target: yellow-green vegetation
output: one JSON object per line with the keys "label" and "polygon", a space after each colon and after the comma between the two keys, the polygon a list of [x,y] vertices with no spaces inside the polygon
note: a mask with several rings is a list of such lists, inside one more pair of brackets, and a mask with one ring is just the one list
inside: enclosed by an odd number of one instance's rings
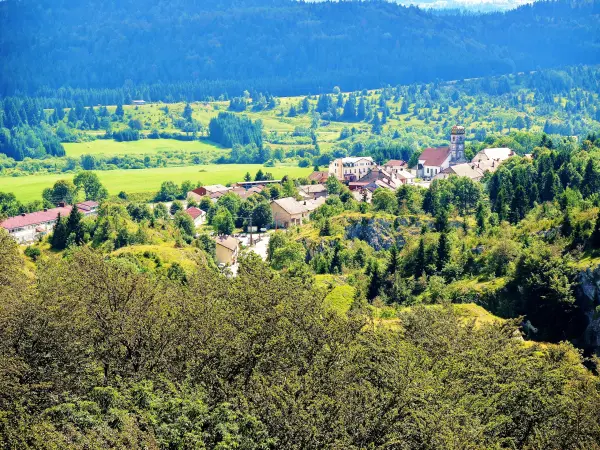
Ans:
{"label": "yellow-green vegetation", "polygon": [[[109,194],[117,194],[121,191],[136,193],[157,192],[164,181],[173,181],[179,184],[183,181],[188,180],[206,185],[211,184],[225,184],[242,181],[247,171],[253,176],[260,168],[264,172],[269,172],[277,179],[286,175],[296,178],[306,176],[310,173],[311,169],[284,165],[266,168],[257,164],[229,164],[227,165],[206,165],[162,168],[101,171],[96,172],[101,182],[108,190]],[[0,192],[13,192],[20,201],[25,202],[40,199],[43,189],[50,187],[59,179],[72,179],[72,174],[46,174],[21,177],[0,177]]]}
{"label": "yellow-green vegetation", "polygon": [[341,314],[345,314],[350,308],[356,292],[355,288],[347,283],[343,277],[331,275],[316,275],[315,278],[317,287],[325,290],[327,294],[324,300],[324,306]]}
{"label": "yellow-green vegetation", "polygon": [[137,141],[123,142],[117,142],[113,140],[103,139],[96,139],[98,140],[78,143],[64,143],[66,155],[77,158],[85,154],[110,156],[115,155],[140,154],[147,154],[178,151],[210,153],[213,156],[218,156],[228,153],[217,145],[209,141],[181,141],[173,139],[142,139]]}
{"label": "yellow-green vegetation", "polygon": [[185,247],[179,248],[174,246],[172,242],[171,243],[134,245],[121,248],[113,252],[114,256],[129,254],[135,255],[139,261],[143,261],[147,269],[152,269],[163,264],[166,268],[174,263],[178,263],[187,270],[194,270],[200,265],[206,265],[206,254],[197,248],[191,247]]}

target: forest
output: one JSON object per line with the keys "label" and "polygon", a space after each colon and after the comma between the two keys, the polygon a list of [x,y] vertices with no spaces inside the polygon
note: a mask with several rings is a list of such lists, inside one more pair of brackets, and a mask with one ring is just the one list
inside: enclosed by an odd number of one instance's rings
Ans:
{"label": "forest", "polygon": [[62,96],[90,89],[95,93],[93,105],[117,103],[108,99],[116,94],[128,96],[132,91],[145,100],[172,102],[184,99],[239,95],[245,88],[280,95],[296,95],[328,91],[336,84],[348,90],[440,80],[455,80],[580,64],[597,64],[600,58],[595,37],[599,8],[599,1],[541,1],[502,13],[471,15],[453,14],[443,15],[383,1],[306,3],[287,0],[259,0],[206,2],[170,1],[138,1],[8,0],[0,3],[0,47],[4,50],[0,66],[0,95]]}

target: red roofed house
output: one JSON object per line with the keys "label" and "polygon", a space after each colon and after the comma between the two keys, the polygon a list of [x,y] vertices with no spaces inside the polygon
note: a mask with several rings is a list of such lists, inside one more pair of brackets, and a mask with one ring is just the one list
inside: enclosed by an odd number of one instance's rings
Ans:
{"label": "red roofed house", "polygon": [[194,222],[195,226],[198,226],[204,223],[206,219],[206,212],[196,207],[190,207],[186,209],[186,213],[191,217]]}
{"label": "red roofed house", "polygon": [[440,147],[438,148],[426,148],[419,157],[417,168],[417,176],[426,179],[430,179],[450,166],[451,158],[451,152],[449,147]]}
{"label": "red roofed house", "polygon": [[389,160],[383,167],[386,171],[387,172],[395,175],[398,171],[409,168],[406,162],[402,160]]}
{"label": "red roofed house", "polygon": [[187,193],[187,199],[192,198],[198,202],[205,196],[212,198],[217,198],[232,189],[231,188],[219,184],[213,185],[203,186],[195,189]]}
{"label": "red roofed house", "polygon": [[325,183],[330,175],[329,172],[325,171],[313,171],[308,177],[309,182],[313,182],[313,181],[318,184]]}
{"label": "red roofed house", "polygon": [[[59,215],[65,217],[70,214],[72,207],[68,205],[55,208],[47,209],[31,213],[22,213],[21,215],[8,218],[0,223],[0,227],[5,228],[12,237],[20,244],[30,243],[52,231],[53,227],[56,222]],[[98,208],[98,203],[93,201],[88,201],[77,204],[77,208],[85,217],[95,215]]]}

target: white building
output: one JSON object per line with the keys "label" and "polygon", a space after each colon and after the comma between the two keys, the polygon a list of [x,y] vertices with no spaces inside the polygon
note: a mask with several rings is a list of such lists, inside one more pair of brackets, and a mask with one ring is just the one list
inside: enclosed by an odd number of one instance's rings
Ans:
{"label": "white building", "polygon": [[[0,223],[0,227],[5,228],[8,232],[18,243],[23,244],[31,243],[51,232],[59,216],[66,217],[71,213],[72,206],[64,204],[56,208],[47,209],[31,213],[24,213],[18,216],[11,217]],[[87,201],[75,205],[84,217],[97,215],[98,203],[93,201]]]}
{"label": "white building", "polygon": [[440,147],[438,148],[426,148],[419,157],[417,168],[417,176],[426,179],[431,179],[450,166],[451,158],[451,152],[449,147]]}
{"label": "white building", "polygon": [[329,166],[329,174],[336,176],[339,180],[356,181],[363,177],[365,175],[372,169],[377,166],[371,157],[347,157],[337,159],[331,162]]}

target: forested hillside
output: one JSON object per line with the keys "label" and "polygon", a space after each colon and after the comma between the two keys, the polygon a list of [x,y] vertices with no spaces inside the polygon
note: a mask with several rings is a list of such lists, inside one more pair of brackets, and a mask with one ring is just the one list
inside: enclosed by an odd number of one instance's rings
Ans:
{"label": "forested hillside", "polygon": [[171,1],[140,1],[8,0],[0,3],[1,94],[49,92],[60,87],[92,88],[97,89],[144,86],[143,95],[152,100],[178,99],[183,93],[194,93],[196,97],[240,92],[252,88],[265,92],[288,95],[326,90],[337,84],[345,90],[419,81],[448,80],[571,64],[599,62],[597,31],[599,1],[575,1],[538,2],[509,12],[477,16],[439,15],[386,2],[341,2],[305,3],[288,0],[260,0],[207,2]]}

